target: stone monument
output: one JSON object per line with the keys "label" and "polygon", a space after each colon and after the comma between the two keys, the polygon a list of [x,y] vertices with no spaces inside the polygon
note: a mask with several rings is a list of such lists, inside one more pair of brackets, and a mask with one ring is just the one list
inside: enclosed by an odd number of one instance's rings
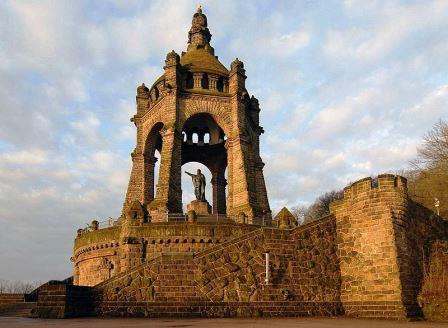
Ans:
{"label": "stone monument", "polygon": [[[94,221],[90,227],[78,230],[73,249],[74,286],[47,286],[39,293],[38,316],[49,317],[55,308],[59,317],[73,315],[91,300],[92,312],[98,315],[152,317],[172,316],[187,317],[341,315],[357,317],[403,319],[421,317],[425,304],[418,301],[421,286],[432,286],[429,273],[434,259],[443,258],[448,241],[448,222],[408,198],[406,178],[388,174],[380,175],[375,182],[368,178],[357,181],[344,189],[344,198],[331,204],[329,214],[313,222],[297,226],[294,216],[286,207],[278,215],[273,226],[267,196],[259,145],[263,129],[260,125],[258,100],[249,94],[245,86],[246,77],[243,63],[236,58],[227,69],[215,55],[206,18],[200,7],[193,16],[186,52],[179,55],[173,51],[167,53],[163,74],[148,88],[144,83],[136,89],[136,113],[131,119],[136,126],[137,143],[132,155],[132,170],[121,216],[110,226]],[[187,206],[188,215],[182,214],[181,166],[191,162],[200,162],[212,173],[212,213],[205,196],[205,178],[201,171],[191,175],[196,199]],[[157,185],[155,180],[155,151],[160,151],[160,169]]]}
{"label": "stone monument", "polygon": [[196,199],[187,205],[187,212],[193,211],[199,215],[204,215],[211,214],[211,207],[207,201],[205,195],[206,180],[204,175],[202,174],[200,169],[198,169],[197,174],[193,174],[186,171],[184,172],[191,176],[195,192]]}

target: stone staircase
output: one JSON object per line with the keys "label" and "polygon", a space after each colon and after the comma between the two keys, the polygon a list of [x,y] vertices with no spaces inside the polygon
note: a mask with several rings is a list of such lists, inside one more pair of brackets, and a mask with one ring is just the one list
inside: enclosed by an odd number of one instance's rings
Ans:
{"label": "stone staircase", "polygon": [[200,292],[194,277],[194,271],[196,267],[195,263],[193,261],[193,253],[170,253],[168,254],[163,254],[158,269],[158,279],[154,286],[156,290],[155,297],[155,302],[198,302],[204,299]]}
{"label": "stone staircase", "polygon": [[2,304],[0,304],[0,316],[5,317],[30,317],[31,315],[32,310],[37,306],[37,302],[27,302],[21,301],[23,302],[14,302]]}

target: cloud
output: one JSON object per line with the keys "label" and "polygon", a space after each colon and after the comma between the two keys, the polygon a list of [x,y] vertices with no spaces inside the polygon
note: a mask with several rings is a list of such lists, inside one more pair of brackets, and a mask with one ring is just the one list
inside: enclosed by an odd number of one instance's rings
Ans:
{"label": "cloud", "polygon": [[44,150],[38,149],[34,149],[32,150],[23,150],[10,153],[6,153],[1,155],[0,157],[2,161],[9,164],[28,165],[37,165],[45,163],[47,160],[47,154]]}
{"label": "cloud", "polygon": [[[135,114],[135,88],[143,82],[149,85],[162,74],[166,53],[174,49],[178,52],[185,50],[192,14],[198,4],[192,1],[116,1],[106,2],[29,1],[25,2],[3,1],[0,6],[0,262],[9,264],[1,272],[2,278],[33,279],[64,278],[72,273],[69,258],[76,229],[96,218],[101,220],[120,215],[131,166],[130,153],[135,145],[135,127],[128,119]],[[448,56],[448,10],[446,1],[416,1],[411,3],[371,1],[367,3],[352,0],[341,3],[304,2],[291,1],[269,2],[205,1],[204,8],[213,37],[211,41],[220,60],[228,66],[236,56],[244,61],[247,75],[247,90],[260,99],[261,122],[266,132],[260,139],[271,209],[310,203],[323,192],[344,187],[349,182],[369,175],[403,168],[415,154],[423,134],[440,118],[447,119],[448,87],[446,60]],[[184,205],[194,198],[190,179],[184,175],[182,181]],[[14,247],[18,241],[27,241],[27,248]],[[182,170],[196,170],[197,164],[187,164]],[[206,192],[210,201],[212,193],[210,183]],[[209,182],[211,177],[207,169],[203,170]]]}

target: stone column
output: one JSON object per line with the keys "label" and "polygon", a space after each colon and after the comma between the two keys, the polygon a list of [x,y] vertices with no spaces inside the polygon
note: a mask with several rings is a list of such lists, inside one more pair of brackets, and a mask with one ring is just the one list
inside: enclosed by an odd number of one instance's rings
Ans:
{"label": "stone column", "polygon": [[190,131],[188,131],[186,132],[187,136],[187,142],[186,140],[187,145],[191,145],[193,144],[192,137],[193,133]]}
{"label": "stone column", "polygon": [[205,133],[203,131],[199,131],[198,134],[198,146],[203,146],[204,144],[204,137]]}
{"label": "stone column", "polygon": [[263,169],[265,165],[260,158],[254,163],[254,173],[255,185],[257,201],[257,216],[264,217],[265,223],[269,225],[272,219],[271,211],[270,209],[264,177],[263,173]]}
{"label": "stone column", "polygon": [[229,193],[227,199],[227,215],[233,218],[239,217],[244,214],[247,218],[252,219],[258,214],[254,210],[257,206],[254,183],[253,161],[254,155],[251,146],[251,142],[246,134],[246,123],[245,104],[243,100],[243,95],[245,92],[245,81],[246,77],[243,63],[237,59],[232,62],[229,81],[229,86],[231,113],[231,118],[234,127],[226,142],[228,161],[228,165]]}
{"label": "stone column", "polygon": [[213,192],[213,214],[225,214],[226,212],[226,207],[225,188],[227,184],[227,182],[225,178],[224,177],[224,173],[220,174],[216,172],[213,172],[213,176],[211,180]]}
{"label": "stone column", "polygon": [[210,74],[208,75],[209,79],[209,89],[212,90],[217,90],[217,82],[219,78],[219,76],[215,74]]}
{"label": "stone column", "polygon": [[224,78],[223,85],[223,91],[227,93],[229,92],[229,83],[228,79]]}
{"label": "stone column", "polygon": [[154,198],[154,173],[155,163],[157,162],[157,158],[152,155],[145,155],[144,184],[144,198],[142,203],[145,205],[151,202]]}
{"label": "stone column", "polygon": [[182,213],[182,207],[181,174],[181,154],[182,134],[173,128],[163,129],[161,133],[163,139],[161,156],[161,160],[159,172],[159,179],[157,187],[157,194],[155,199],[149,204],[148,209],[152,218],[152,222],[157,222],[166,221],[166,212],[175,213]]}
{"label": "stone column", "polygon": [[122,213],[124,213],[134,200],[138,200],[143,203],[143,181],[144,159],[144,155],[136,149],[131,153],[132,161],[132,168],[127,191],[123,208]]}
{"label": "stone column", "polygon": [[194,89],[202,89],[202,83],[203,73],[193,73]]}

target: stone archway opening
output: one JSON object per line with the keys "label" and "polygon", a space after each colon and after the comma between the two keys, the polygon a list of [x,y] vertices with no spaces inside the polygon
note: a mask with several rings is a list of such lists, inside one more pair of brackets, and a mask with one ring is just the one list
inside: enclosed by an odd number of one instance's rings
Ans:
{"label": "stone archway opening", "polygon": [[[194,162],[199,163],[208,168],[211,174],[211,180],[207,179],[207,185],[211,185],[211,193],[206,193],[207,199],[212,206],[212,214],[226,214],[226,184],[225,173],[227,166],[227,151],[225,147],[225,143],[226,137],[224,131],[216,122],[210,114],[204,113],[200,113],[192,116],[184,123],[182,130],[183,137],[182,142],[182,165]],[[189,164],[188,167],[196,174],[196,169],[202,167],[195,167]],[[191,183],[186,185],[186,190],[192,188]],[[182,177],[186,174],[182,167]]]}
{"label": "stone archway opening", "polygon": [[182,187],[182,201],[184,212],[186,209],[186,205],[195,199],[195,195],[191,177],[184,172],[187,171],[196,174],[198,168],[200,169],[202,174],[204,174],[206,179],[206,190],[205,192],[207,201],[212,204],[213,198],[213,193],[211,180],[212,178],[212,174],[209,168],[200,162],[192,161],[182,165],[182,177],[181,181]]}

